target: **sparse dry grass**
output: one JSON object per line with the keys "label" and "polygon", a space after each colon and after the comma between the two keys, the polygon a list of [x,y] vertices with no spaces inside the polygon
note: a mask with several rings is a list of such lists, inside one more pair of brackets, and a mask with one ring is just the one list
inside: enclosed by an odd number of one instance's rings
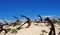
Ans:
{"label": "sparse dry grass", "polygon": [[35,26],[39,26],[39,24],[35,24]]}
{"label": "sparse dry grass", "polygon": [[47,31],[46,30],[42,30],[42,33],[39,35],[46,35],[43,33],[47,33]]}
{"label": "sparse dry grass", "polygon": [[16,29],[12,29],[12,32],[10,33],[15,34],[17,33],[17,30]]}
{"label": "sparse dry grass", "polygon": [[10,28],[5,30],[7,30],[8,33],[11,29],[12,28]]}
{"label": "sparse dry grass", "polygon": [[58,22],[54,23],[60,26],[60,23]]}

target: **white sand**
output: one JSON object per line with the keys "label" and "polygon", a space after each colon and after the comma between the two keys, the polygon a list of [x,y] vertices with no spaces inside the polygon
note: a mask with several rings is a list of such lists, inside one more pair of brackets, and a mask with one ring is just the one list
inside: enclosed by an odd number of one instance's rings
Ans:
{"label": "white sand", "polygon": [[[23,29],[17,30],[19,31],[15,34],[11,34],[11,31],[6,34],[7,35],[40,35],[42,32],[42,30],[46,30],[48,32],[43,34],[45,35],[49,35],[48,34],[50,30],[49,31],[49,27],[48,27],[43,23],[32,23],[30,27],[28,28],[24,28],[28,25],[26,23],[23,27]],[[56,25],[55,24],[56,35],[58,35],[58,32],[60,32],[60,29],[59,31],[60,27],[60,26]],[[12,26],[8,28],[14,29],[12,28],[17,28],[19,26],[13,27]],[[38,26],[34,25],[37,24],[38,24]]]}

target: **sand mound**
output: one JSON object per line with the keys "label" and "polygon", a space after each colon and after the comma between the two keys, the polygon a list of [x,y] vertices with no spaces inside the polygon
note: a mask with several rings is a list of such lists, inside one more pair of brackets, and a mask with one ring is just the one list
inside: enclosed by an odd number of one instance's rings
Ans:
{"label": "sand mound", "polygon": [[[46,24],[42,23],[32,23],[30,27],[28,28],[26,28],[27,24],[26,24],[21,28],[23,29],[17,30],[17,33],[16,34],[12,34],[11,32],[12,30],[7,33],[6,35],[41,35],[42,33],[42,31],[44,35],[48,35],[48,34],[50,30],[49,28],[51,27],[49,26],[50,27],[46,26]],[[58,35],[58,32],[60,32],[60,26],[56,25],[55,24],[56,35]],[[8,28],[15,29],[19,26],[13,27],[12,26]],[[43,32],[44,30],[45,32]]]}

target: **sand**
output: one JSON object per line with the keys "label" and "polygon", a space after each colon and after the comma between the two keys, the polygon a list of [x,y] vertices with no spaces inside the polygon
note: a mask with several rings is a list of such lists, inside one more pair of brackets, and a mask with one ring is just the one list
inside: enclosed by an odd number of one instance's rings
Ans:
{"label": "sand", "polygon": [[[12,34],[11,32],[12,30],[7,33],[6,35],[41,35],[42,34],[42,30],[45,30],[47,32],[45,33],[44,31],[44,35],[48,35],[48,34],[50,30],[50,28],[49,30],[50,26],[46,26],[46,23],[31,23],[31,26],[28,28],[26,28],[27,24],[26,24],[21,28],[23,29],[17,30],[17,33],[16,34]],[[60,31],[60,26],[59,26],[55,24],[56,35],[58,35],[58,34]],[[14,27],[11,26],[8,28],[15,29],[20,26],[16,26]]]}

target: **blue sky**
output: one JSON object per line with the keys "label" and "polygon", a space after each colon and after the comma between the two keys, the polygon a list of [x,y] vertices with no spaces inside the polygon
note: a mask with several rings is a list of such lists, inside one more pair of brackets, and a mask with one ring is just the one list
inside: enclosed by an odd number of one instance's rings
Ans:
{"label": "blue sky", "polygon": [[10,19],[8,20],[14,19],[13,16],[16,16],[20,18],[21,19],[20,15],[24,15],[29,17],[33,19],[35,19],[39,17],[37,16],[38,14],[42,16],[53,16],[51,15],[56,16],[60,16],[60,0],[0,0],[0,19]]}

